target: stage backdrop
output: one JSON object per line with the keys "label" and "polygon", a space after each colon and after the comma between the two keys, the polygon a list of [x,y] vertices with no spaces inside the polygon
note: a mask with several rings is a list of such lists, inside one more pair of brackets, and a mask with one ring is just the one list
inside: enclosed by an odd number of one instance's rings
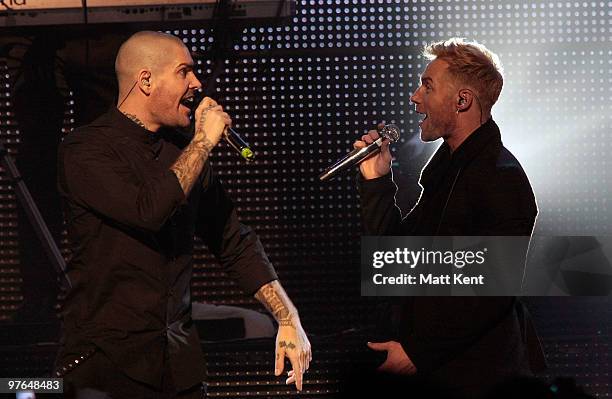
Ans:
{"label": "stage backdrop", "polygon": [[[223,143],[214,151],[214,168],[236,202],[242,220],[256,229],[287,290],[300,309],[307,330],[329,332],[372,321],[367,317],[375,303],[359,298],[359,206],[352,172],[325,184],[316,177],[326,167],[351,149],[353,140],[380,122],[394,122],[403,130],[400,142],[393,146],[395,174],[402,188],[397,204],[407,213],[420,195],[416,183],[421,168],[440,143],[422,144],[418,136],[418,116],[409,102],[410,93],[416,89],[426,62],[420,54],[425,43],[457,36],[478,40],[499,54],[505,69],[505,85],[493,115],[501,128],[504,144],[519,158],[532,182],[540,210],[535,232],[547,234],[608,234],[610,230],[610,172],[608,156],[611,148],[612,82],[612,6],[610,2],[498,1],[299,1],[296,15],[284,25],[242,28],[221,55],[226,58],[212,93],[233,117],[235,127],[252,145],[258,157],[255,163],[247,166]],[[17,123],[11,92],[41,77],[52,77],[63,106],[63,128],[55,131],[57,137],[68,133],[79,120],[79,101],[87,72],[96,76],[113,76],[95,57],[97,46],[88,46],[86,68],[71,68],[65,56],[71,46],[61,46],[48,60],[19,76],[19,62],[10,59],[3,64],[1,80],[0,137],[14,156],[21,155],[22,126]],[[17,200],[5,173],[0,174],[0,319],[7,320],[19,306],[23,297],[18,227]],[[245,297],[223,273],[202,245],[196,246],[193,294],[195,300],[259,308],[252,299]],[[210,29],[174,30],[197,55],[197,71],[205,81],[211,73],[215,32]],[[109,85],[100,77],[100,93],[108,95]],[[23,50],[41,38],[31,37],[24,39]],[[55,207],[55,202],[37,204],[44,209]],[[43,153],[56,151],[53,145],[45,145]],[[60,245],[69,258],[64,237]],[[90,39],[103,43],[103,36]]]}

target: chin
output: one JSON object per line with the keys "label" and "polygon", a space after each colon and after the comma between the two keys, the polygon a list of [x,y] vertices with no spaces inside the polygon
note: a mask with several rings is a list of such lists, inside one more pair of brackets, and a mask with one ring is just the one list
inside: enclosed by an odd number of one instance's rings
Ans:
{"label": "chin", "polygon": [[421,130],[421,132],[420,136],[422,141],[425,142],[432,142],[437,140],[441,138],[442,134],[438,133],[440,132],[428,130],[430,131],[425,131]]}
{"label": "chin", "polygon": [[421,131],[421,135],[420,136],[422,141],[425,142],[430,142],[435,141],[438,137],[435,136],[430,133],[428,133]]}
{"label": "chin", "polygon": [[186,128],[190,126],[191,122],[191,120],[187,117],[183,116],[179,116],[179,117],[176,122],[176,127],[182,128]]}

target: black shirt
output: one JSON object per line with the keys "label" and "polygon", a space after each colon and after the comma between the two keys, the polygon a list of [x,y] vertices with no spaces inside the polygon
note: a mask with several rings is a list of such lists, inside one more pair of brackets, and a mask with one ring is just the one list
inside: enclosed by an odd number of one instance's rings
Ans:
{"label": "black shirt", "polygon": [[184,194],[175,174],[169,169],[189,140],[177,132],[150,132],[134,123],[114,107],[95,121],[70,133],[59,147],[58,185],[63,202],[72,254],[67,270],[73,286],[66,299],[63,314],[65,332],[59,358],[68,361],[93,347],[102,351],[131,378],[160,388],[165,354],[168,360],[174,383],[180,391],[204,380],[205,372],[198,336],[192,322],[190,289],[194,233],[199,236],[246,293],[252,293],[277,277],[255,233],[239,222],[233,205],[207,163],[188,197]]}

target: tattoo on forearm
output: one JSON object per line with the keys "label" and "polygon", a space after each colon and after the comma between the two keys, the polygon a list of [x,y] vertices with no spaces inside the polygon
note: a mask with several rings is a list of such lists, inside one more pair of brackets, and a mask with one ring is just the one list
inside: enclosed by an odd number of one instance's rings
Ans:
{"label": "tattoo on forearm", "polygon": [[292,321],[290,309],[292,306],[290,302],[282,290],[278,281],[274,281],[265,285],[258,290],[255,296],[276,319],[280,326],[284,326],[295,327]]}
{"label": "tattoo on forearm", "polygon": [[123,114],[135,123],[145,129],[146,129],[146,127],[144,123],[138,118],[135,115],[127,113],[125,113]]}
{"label": "tattoo on forearm", "polygon": [[195,136],[192,141],[183,151],[179,157],[172,166],[171,169],[176,175],[185,195],[189,193],[198,177],[210,153],[214,146],[206,137],[200,138]]}
{"label": "tattoo on forearm", "polygon": [[209,107],[202,111],[194,137],[175,162],[170,169],[174,172],[180,183],[184,193],[188,195],[196,181],[210,153],[215,145],[206,137],[206,132],[204,128],[204,124],[206,120],[206,114],[214,107]]}
{"label": "tattoo on forearm", "polygon": [[183,151],[179,157],[172,166],[171,169],[176,175],[185,195],[188,195],[191,190],[212,150],[214,145],[206,136],[204,125],[206,119],[206,115],[210,108],[206,108],[201,114],[196,132],[191,142]]}

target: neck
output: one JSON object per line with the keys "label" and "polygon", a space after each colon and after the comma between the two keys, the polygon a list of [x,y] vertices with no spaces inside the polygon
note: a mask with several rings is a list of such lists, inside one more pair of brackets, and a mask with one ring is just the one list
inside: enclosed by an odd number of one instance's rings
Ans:
{"label": "neck", "polygon": [[156,126],[152,123],[148,122],[142,111],[137,109],[130,104],[124,103],[121,108],[117,108],[118,110],[135,123],[141,127],[145,129],[150,131],[155,132],[159,129],[159,126]]}
{"label": "neck", "polygon": [[138,118],[136,115],[128,113],[124,113],[125,117],[126,116],[135,123],[141,127],[145,129],[147,129],[146,125],[139,119]]}
{"label": "neck", "polygon": [[449,146],[451,153],[452,153],[475,131],[483,124],[488,120],[488,116],[481,124],[479,117],[470,117],[470,115],[466,115],[463,117],[460,115],[457,120],[457,124],[455,129],[453,133],[445,138],[445,141]]}

